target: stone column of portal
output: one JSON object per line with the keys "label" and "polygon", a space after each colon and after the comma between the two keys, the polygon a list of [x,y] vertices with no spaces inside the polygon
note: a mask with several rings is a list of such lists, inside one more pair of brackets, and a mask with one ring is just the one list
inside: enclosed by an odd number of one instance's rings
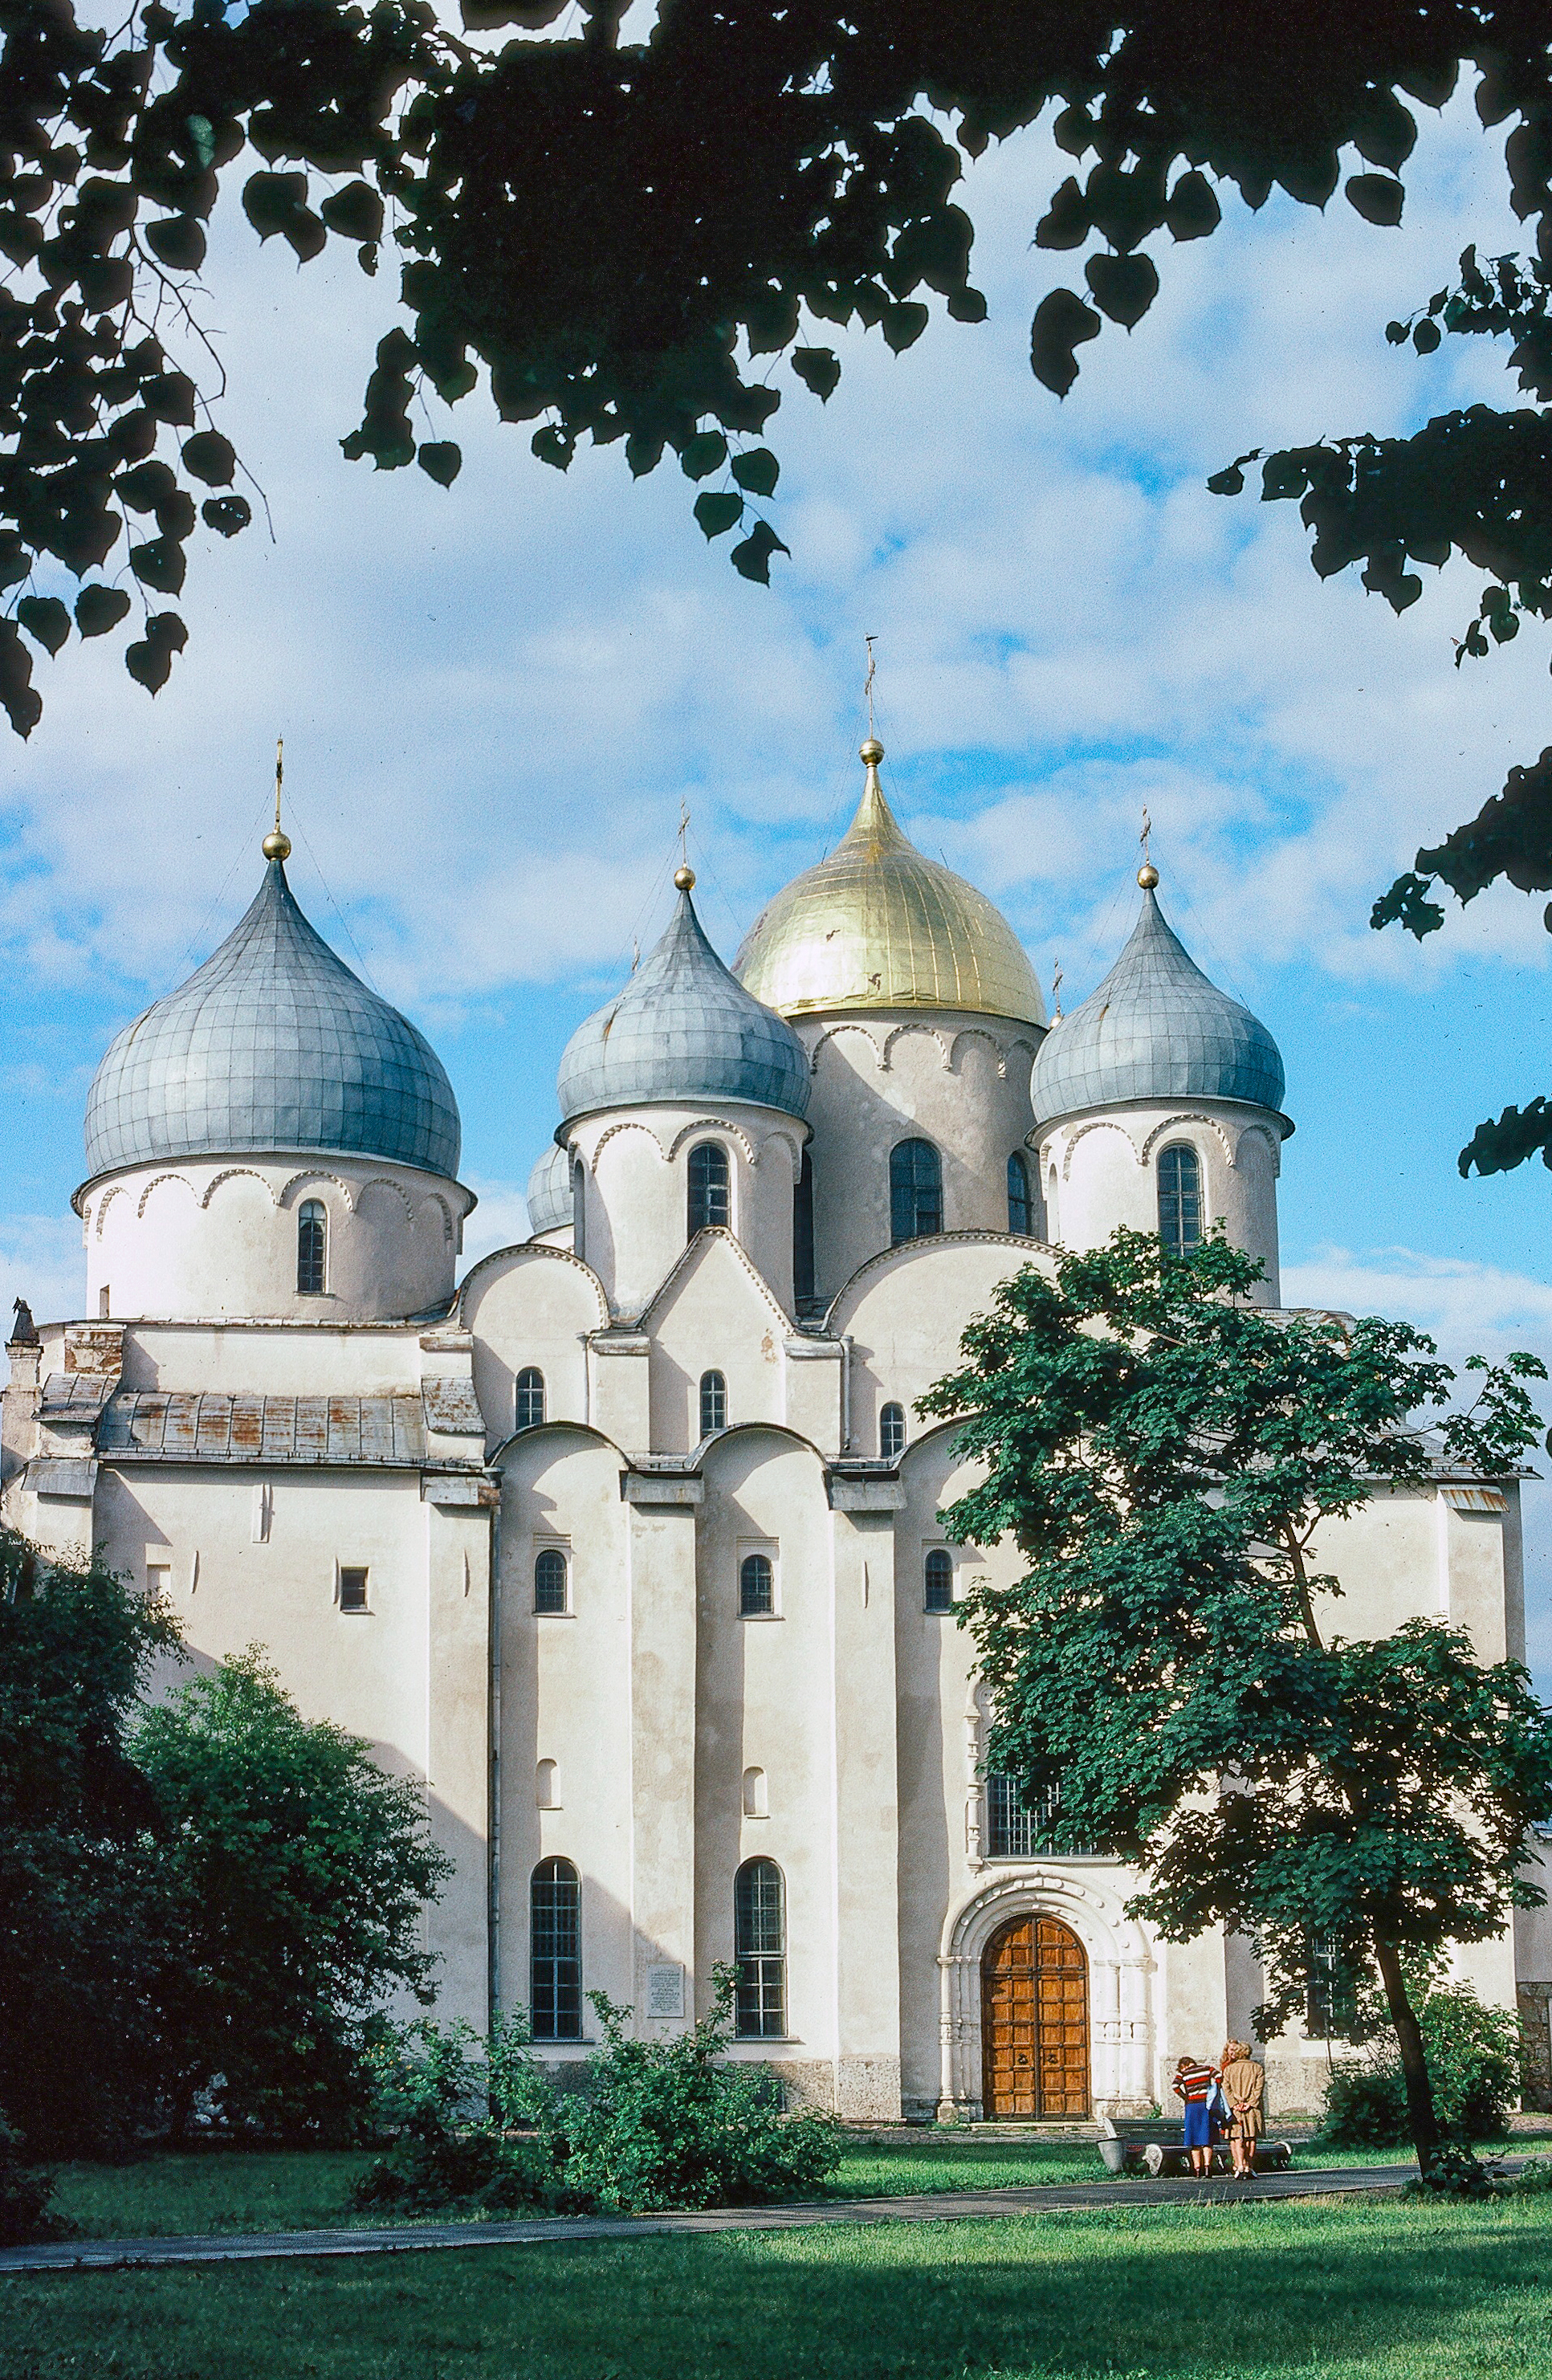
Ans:
{"label": "stone column of portal", "polygon": [[656,2037],[687,2029],[695,2015],[695,1935],[697,1603],[696,1513],[704,1495],[699,1476],[660,1476],[626,1471],[622,1483],[629,1512],[630,1730],[634,1997],[639,2029]]}
{"label": "stone column of portal", "polygon": [[833,1514],[832,1672],[835,1815],[835,1925],[836,2108],[844,2118],[898,2120],[901,2113],[901,2016],[899,1955],[899,1816],[894,1590],[894,1513],[905,1500],[898,1481],[831,1475],[829,1487]]}
{"label": "stone column of portal", "polygon": [[491,1512],[498,1493],[495,1483],[467,1473],[457,1476],[427,1473],[422,1479],[427,1527],[427,1702],[426,1758],[430,1823],[433,1840],[454,1859],[455,1868],[430,1913],[430,1943],[442,1957],[434,1977],[439,2022],[463,2018],[482,2034],[488,2026],[491,1978],[490,1840],[491,1796],[490,1730]]}

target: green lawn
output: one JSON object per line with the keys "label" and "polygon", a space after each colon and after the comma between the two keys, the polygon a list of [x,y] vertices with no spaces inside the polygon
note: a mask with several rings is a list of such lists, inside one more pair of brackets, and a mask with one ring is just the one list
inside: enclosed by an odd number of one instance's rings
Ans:
{"label": "green lawn", "polygon": [[0,2380],[222,2380],[254,2372],[270,2380],[1069,2380],[1107,2374],[1143,2380],[1465,2380],[1552,2374],[1552,2209],[1534,2200],[1481,2208],[1383,2200],[1140,2210],[1034,2217],[424,2253],[397,2258],[26,2277],[0,2282]]}
{"label": "green lawn", "polygon": [[[181,2154],[159,2154],[125,2165],[73,2164],[58,2168],[55,2207],[86,2236],[161,2237],[217,2231],[270,2231],[380,2222],[382,2216],[354,2216],[347,2204],[348,2183],[369,2160],[363,2152],[266,2152],[212,2149]],[[1107,2178],[1092,2143],[985,2139],[948,2132],[848,2144],[831,2195],[867,2197],[940,2191],[1091,2182],[1102,2187]],[[1311,2168],[1399,2161],[1403,2152],[1301,2151],[1295,2163]],[[1515,2147],[1536,2148],[1539,2141],[1516,2137]]]}

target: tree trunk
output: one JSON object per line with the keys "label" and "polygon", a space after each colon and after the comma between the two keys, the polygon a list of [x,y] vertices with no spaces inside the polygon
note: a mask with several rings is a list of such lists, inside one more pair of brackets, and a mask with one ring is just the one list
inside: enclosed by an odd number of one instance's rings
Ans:
{"label": "tree trunk", "polygon": [[1385,1987],[1404,2077],[1410,2130],[1417,2153],[1420,2173],[1426,2176],[1439,2145],[1439,2132],[1419,2022],[1408,1997],[1397,1945],[1376,1934],[1375,1939],[1376,1958]]}

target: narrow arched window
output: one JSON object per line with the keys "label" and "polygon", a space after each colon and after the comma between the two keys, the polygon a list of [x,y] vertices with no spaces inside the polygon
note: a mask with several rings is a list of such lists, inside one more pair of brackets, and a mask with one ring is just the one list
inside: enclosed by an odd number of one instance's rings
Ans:
{"label": "narrow arched window", "polygon": [[896,1145],[891,1155],[891,1244],[896,1244],[940,1232],[943,1227],[941,1169],[938,1151],[929,1142],[910,1138]]}
{"label": "narrow arched window", "polygon": [[534,1609],[537,1614],[564,1614],[568,1609],[568,1585],[566,1556],[559,1548],[549,1547],[541,1549],[536,1559],[534,1573]]}
{"label": "narrow arched window", "polygon": [[553,1758],[540,1759],[536,1766],[536,1804],[540,1809],[552,1810],[561,1808],[558,1764]]}
{"label": "narrow arched window", "polygon": [[1195,1246],[1202,1239],[1202,1204],[1199,1158],[1190,1145],[1171,1144],[1160,1152],[1158,1164],[1159,1233],[1167,1249],[1179,1256]]}
{"label": "narrow arched window", "polygon": [[702,1439],[727,1427],[727,1398],[725,1378],[719,1370],[709,1370],[701,1376],[699,1386],[699,1432]]}
{"label": "narrow arched window", "polygon": [[947,1612],[953,1609],[953,1572],[952,1556],[944,1548],[934,1548],[927,1553],[924,1567],[924,1609],[929,1612]]}
{"label": "narrow arched window", "polygon": [[774,1575],[772,1561],[764,1554],[751,1553],[742,1560],[739,1576],[740,1617],[773,1616],[774,1611]]}
{"label": "narrow arched window", "polygon": [[545,1386],[542,1372],[536,1367],[523,1367],[516,1376],[515,1391],[515,1428],[523,1430],[542,1425],[545,1420]]}
{"label": "narrow arched window", "polygon": [[297,1283],[298,1294],[321,1295],[326,1290],[327,1220],[325,1208],[320,1199],[308,1199],[301,1204],[297,1215]]}
{"label": "narrow arched window", "polygon": [[891,1402],[881,1408],[879,1427],[879,1453],[887,1461],[898,1461],[904,1449],[906,1437],[904,1410],[900,1403]]}
{"label": "narrow arched window", "polygon": [[580,1889],[576,1868],[565,1859],[549,1857],[533,1869],[530,1885],[530,2016],[535,2039],[576,2039],[581,2037],[582,1989],[580,1949]]}
{"label": "narrow arched window", "polygon": [[585,1262],[587,1248],[586,1216],[586,1172],[582,1163],[578,1161],[574,1165],[572,1178],[573,1200],[573,1253]]}
{"label": "narrow arched window", "polygon": [[697,1144],[689,1154],[687,1230],[690,1238],[705,1228],[729,1225],[731,1218],[730,1172],[726,1149],[713,1141]]}
{"label": "narrow arched window", "polygon": [[783,1878],[775,1862],[763,1858],[747,1861],[738,1869],[734,1881],[734,1948],[737,1965],[736,2033],[744,2038],[782,2038],[785,2033],[785,1967],[786,1956]]}
{"label": "narrow arched window", "polygon": [[814,1304],[816,1284],[813,1172],[811,1156],[806,1151],[802,1159],[800,1172],[794,1190],[794,1296],[798,1311]]}
{"label": "narrow arched window", "polygon": [[742,1787],[742,1800],[743,1813],[746,1817],[765,1817],[769,1815],[769,1808],[766,1773],[759,1767],[750,1767],[744,1770]]}
{"label": "narrow arched window", "polygon": [[1025,1159],[1020,1151],[1014,1151],[1009,1157],[1007,1166],[1008,1226],[1010,1232],[1027,1235],[1032,1232],[1033,1218],[1029,1174]]}

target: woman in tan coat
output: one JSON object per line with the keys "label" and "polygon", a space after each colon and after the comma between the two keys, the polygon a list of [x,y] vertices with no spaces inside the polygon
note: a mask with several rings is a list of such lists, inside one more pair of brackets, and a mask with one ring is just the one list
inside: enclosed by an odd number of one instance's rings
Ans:
{"label": "woman in tan coat", "polygon": [[1256,2141],[1264,2126],[1265,2068],[1253,2055],[1250,2044],[1232,2040],[1225,2044],[1221,2060],[1221,2086],[1230,2109],[1229,2136],[1235,2176],[1244,2177],[1253,2172]]}

